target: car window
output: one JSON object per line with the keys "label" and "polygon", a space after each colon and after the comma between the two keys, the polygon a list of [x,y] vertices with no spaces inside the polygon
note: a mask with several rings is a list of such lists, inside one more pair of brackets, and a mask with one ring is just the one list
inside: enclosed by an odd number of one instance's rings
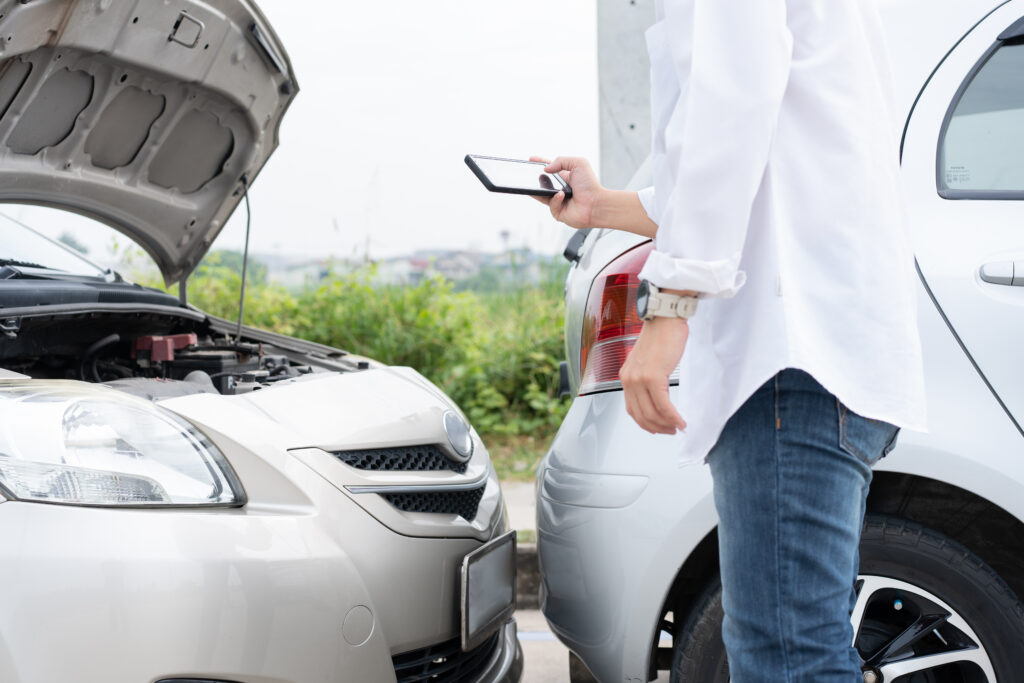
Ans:
{"label": "car window", "polygon": [[0,265],[10,265],[30,267],[40,267],[78,275],[103,276],[105,271],[99,266],[60,243],[45,236],[18,220],[0,211]]}
{"label": "car window", "polygon": [[996,48],[974,69],[955,100],[942,131],[939,149],[938,187],[941,195],[950,198],[1024,198],[1024,44],[1008,44]]}

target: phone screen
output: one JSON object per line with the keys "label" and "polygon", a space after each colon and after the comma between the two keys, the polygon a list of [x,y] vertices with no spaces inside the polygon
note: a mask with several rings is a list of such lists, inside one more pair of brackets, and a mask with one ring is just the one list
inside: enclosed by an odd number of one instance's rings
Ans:
{"label": "phone screen", "polygon": [[571,195],[571,190],[561,178],[544,171],[544,163],[471,155],[467,155],[466,162],[480,178],[488,188],[493,191],[546,196],[550,196],[560,191],[566,191],[567,195]]}

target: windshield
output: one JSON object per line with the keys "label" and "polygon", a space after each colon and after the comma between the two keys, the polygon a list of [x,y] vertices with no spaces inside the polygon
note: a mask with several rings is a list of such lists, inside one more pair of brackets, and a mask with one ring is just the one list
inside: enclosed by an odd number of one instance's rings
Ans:
{"label": "windshield", "polygon": [[71,248],[47,237],[0,210],[0,266],[7,265],[30,267],[40,267],[76,275],[104,276],[106,271]]}

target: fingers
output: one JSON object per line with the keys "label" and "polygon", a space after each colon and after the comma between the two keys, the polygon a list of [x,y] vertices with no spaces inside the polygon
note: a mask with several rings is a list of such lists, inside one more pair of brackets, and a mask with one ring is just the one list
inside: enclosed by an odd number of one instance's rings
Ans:
{"label": "fingers", "polygon": [[528,161],[535,162],[540,162],[545,164],[549,164],[552,162],[548,159],[540,156],[530,156]]}
{"label": "fingers", "polygon": [[686,423],[672,402],[669,394],[667,381],[657,388],[648,387],[649,394],[654,412],[655,412],[658,420],[669,425],[672,433],[677,430],[686,430]]}
{"label": "fingers", "polygon": [[577,168],[589,166],[588,162],[583,157],[564,157],[558,156],[545,167],[545,172],[554,173],[564,171],[570,172]]}
{"label": "fingers", "polygon": [[552,216],[558,221],[562,211],[562,207],[565,199],[565,193],[561,191],[549,198],[539,198],[545,200],[549,207]]}
{"label": "fingers", "polygon": [[673,404],[669,392],[669,377],[683,355],[688,335],[688,326],[685,320],[661,318],[645,323],[639,338],[625,361],[620,372],[627,412],[641,428],[651,433],[674,434],[677,430],[686,428],[686,423]]}
{"label": "fingers", "polygon": [[533,199],[534,199],[545,205],[550,205],[551,199],[550,197],[531,195]]}
{"label": "fingers", "polygon": [[642,429],[651,433],[657,433],[670,435],[686,428],[685,422],[672,403],[668,393],[667,380],[661,387],[657,380],[628,384],[624,383],[624,388],[627,412]]}

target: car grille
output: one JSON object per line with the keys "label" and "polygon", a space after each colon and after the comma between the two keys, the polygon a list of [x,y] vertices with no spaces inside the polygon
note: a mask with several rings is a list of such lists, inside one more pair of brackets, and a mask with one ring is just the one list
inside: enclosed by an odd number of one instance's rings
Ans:
{"label": "car grille", "polygon": [[461,652],[461,640],[457,638],[424,648],[400,654],[392,658],[398,683],[410,683],[424,681],[439,683],[460,683],[474,681],[483,673],[497,648],[501,630],[482,644],[468,652]]}
{"label": "car grille", "polygon": [[435,513],[440,514],[456,514],[471,522],[476,516],[478,507],[484,492],[486,482],[475,489],[450,491],[438,491],[403,493],[388,493],[382,494],[389,503],[398,509],[408,512]]}
{"label": "car grille", "polygon": [[425,471],[448,470],[461,474],[467,470],[467,462],[458,463],[447,457],[436,445],[424,445],[388,448],[342,451],[334,452],[333,455],[352,467],[363,470],[386,471]]}

